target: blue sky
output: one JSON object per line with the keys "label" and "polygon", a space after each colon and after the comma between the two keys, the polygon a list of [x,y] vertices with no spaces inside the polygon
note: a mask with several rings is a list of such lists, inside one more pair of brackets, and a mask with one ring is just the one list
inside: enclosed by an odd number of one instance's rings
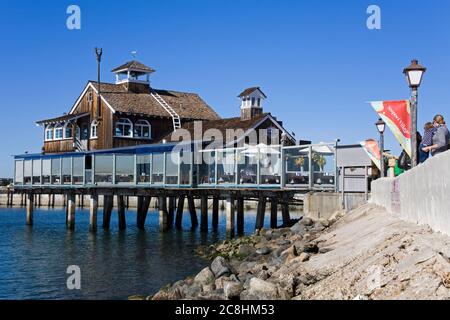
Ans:
{"label": "blue sky", "polygon": [[[117,1],[22,1],[0,2],[1,65],[0,90],[0,106],[2,113],[0,160],[0,176],[12,176],[12,154],[39,151],[42,146],[43,132],[34,121],[67,113],[88,80],[96,78],[95,46],[103,46],[104,58],[102,68],[104,81],[114,81],[110,69],[132,58],[130,52],[137,49],[138,59],[157,70],[151,79],[154,87],[199,93],[223,117],[237,116],[240,103],[236,97],[244,87],[259,85],[268,96],[264,109],[283,120],[286,128],[296,133],[297,138],[321,142],[340,138],[343,143],[355,143],[378,135],[374,125],[378,117],[365,101],[409,98],[409,90],[401,71],[413,57],[429,68],[420,91],[419,121],[420,125],[439,112],[450,117],[447,106],[450,99],[450,1],[399,0],[393,1],[364,0],[323,1],[252,0],[240,1],[211,0]],[[369,30],[366,26],[366,8],[372,4],[380,5],[382,15],[382,30]],[[71,3],[81,7],[81,30],[67,30],[66,25],[66,9]],[[386,146],[398,151],[398,144],[388,132]]]}

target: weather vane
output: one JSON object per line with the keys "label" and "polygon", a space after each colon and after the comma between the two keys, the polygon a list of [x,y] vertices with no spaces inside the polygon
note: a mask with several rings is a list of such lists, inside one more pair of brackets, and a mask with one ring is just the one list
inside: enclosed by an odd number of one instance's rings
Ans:
{"label": "weather vane", "polygon": [[138,51],[132,51],[131,54],[134,60],[136,58],[137,52]]}

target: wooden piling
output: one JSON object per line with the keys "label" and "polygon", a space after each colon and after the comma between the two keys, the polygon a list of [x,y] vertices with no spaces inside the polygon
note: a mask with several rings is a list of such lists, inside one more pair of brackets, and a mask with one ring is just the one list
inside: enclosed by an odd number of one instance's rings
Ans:
{"label": "wooden piling", "polygon": [[164,196],[160,196],[158,201],[159,207],[159,221],[160,231],[163,232],[167,231],[169,229],[168,226],[168,217],[167,206],[166,197]]}
{"label": "wooden piling", "polygon": [[276,198],[272,198],[271,201],[271,211],[270,226],[272,229],[277,228],[277,224],[278,206],[278,201]]}
{"label": "wooden piling", "polygon": [[185,196],[183,195],[178,198],[178,203],[177,208],[175,225],[177,229],[181,229],[182,227],[182,217],[184,209]]}
{"label": "wooden piling", "polygon": [[242,197],[238,197],[237,200],[237,234],[241,236],[242,235],[244,234],[244,198]]}
{"label": "wooden piling", "polygon": [[169,201],[168,210],[168,227],[170,228],[173,226],[174,222],[175,211],[176,199],[175,197],[169,197],[168,203]]}
{"label": "wooden piling", "polygon": [[95,232],[97,229],[97,223],[98,203],[98,195],[94,194],[93,194],[91,195],[90,196],[90,224],[89,228],[91,232]]}
{"label": "wooden piling", "polygon": [[219,198],[217,197],[213,197],[213,201],[212,216],[212,227],[215,231],[216,230],[218,229],[219,221]]}
{"label": "wooden piling", "polygon": [[226,231],[227,237],[231,238],[235,236],[235,209],[234,200],[232,197],[228,197],[226,201]]}
{"label": "wooden piling", "polygon": [[32,193],[28,193],[30,194],[27,194],[26,213],[26,224],[30,226],[34,225],[33,224],[33,219],[34,201],[34,197]]}
{"label": "wooden piling", "polygon": [[291,219],[290,220],[289,206],[289,202],[285,199],[282,205],[282,213],[283,225],[286,227],[288,227],[290,223]]}
{"label": "wooden piling", "polygon": [[67,195],[67,228],[70,230],[74,230],[75,228],[75,208],[76,204],[75,199],[75,194],[71,193],[72,194]]}
{"label": "wooden piling", "polygon": [[104,196],[103,205],[103,228],[105,229],[109,229],[110,227],[111,215],[113,207],[113,196],[107,195]]}
{"label": "wooden piling", "polygon": [[191,218],[192,228],[193,229],[197,228],[198,226],[198,219],[197,217],[195,205],[194,198],[193,196],[189,196],[188,199],[188,204]]}
{"label": "wooden piling", "polygon": [[262,229],[264,227],[264,223],[266,204],[266,198],[264,197],[260,197],[258,203],[256,220],[255,229],[258,230]]}
{"label": "wooden piling", "polygon": [[23,207],[24,205],[24,198],[25,194],[22,193],[21,196],[20,206]]}
{"label": "wooden piling", "polygon": [[201,228],[200,226],[201,232],[207,232],[208,230],[208,196],[206,195],[202,195],[201,198]]}
{"label": "wooden piling", "polygon": [[125,208],[124,196],[119,196],[118,194],[117,199],[118,216],[119,226],[119,230],[124,230],[126,229],[126,225]]}
{"label": "wooden piling", "polygon": [[38,199],[37,197],[38,203],[38,207],[41,207],[41,194],[39,194],[37,195]]}
{"label": "wooden piling", "polygon": [[149,208],[151,200],[151,197],[140,197],[142,196],[138,197],[137,218],[137,228],[141,230],[145,230],[145,223]]}
{"label": "wooden piling", "polygon": [[81,197],[81,200],[80,204],[82,209],[83,207],[84,209],[84,202],[85,198],[84,200],[84,194],[83,194],[79,196]]}

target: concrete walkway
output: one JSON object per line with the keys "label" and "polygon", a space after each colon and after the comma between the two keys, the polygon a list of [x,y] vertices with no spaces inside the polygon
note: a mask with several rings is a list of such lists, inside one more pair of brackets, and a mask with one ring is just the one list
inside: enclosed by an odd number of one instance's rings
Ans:
{"label": "concrete walkway", "polygon": [[450,237],[432,231],[427,227],[421,226],[403,221],[386,212],[383,208],[371,204],[367,204],[347,215],[335,224],[317,239],[322,252],[326,253],[313,256],[310,260],[302,265],[302,269],[308,273],[315,276],[318,281],[305,289],[296,299],[450,299]]}

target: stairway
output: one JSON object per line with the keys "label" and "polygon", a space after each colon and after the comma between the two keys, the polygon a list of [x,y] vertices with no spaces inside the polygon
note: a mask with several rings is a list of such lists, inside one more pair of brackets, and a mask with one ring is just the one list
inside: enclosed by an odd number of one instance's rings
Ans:
{"label": "stairway", "polygon": [[174,131],[181,128],[181,121],[179,116],[173,108],[156,92],[152,90],[151,95],[169,114],[172,118]]}
{"label": "stairway", "polygon": [[82,152],[87,151],[87,149],[83,144],[78,138],[75,138],[74,141],[74,147],[77,152]]}

